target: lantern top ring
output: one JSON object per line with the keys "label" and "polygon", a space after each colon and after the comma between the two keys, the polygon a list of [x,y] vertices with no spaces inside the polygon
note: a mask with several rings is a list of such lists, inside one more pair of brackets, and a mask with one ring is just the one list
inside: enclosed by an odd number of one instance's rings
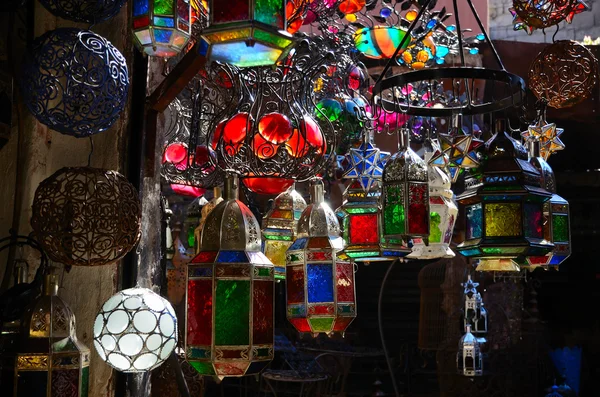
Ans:
{"label": "lantern top ring", "polygon": [[[487,114],[501,111],[521,104],[525,96],[525,82],[521,77],[503,70],[497,70],[475,67],[451,67],[436,69],[425,69],[396,75],[383,79],[373,87],[373,94],[375,98],[375,103],[387,112],[402,112],[407,114],[428,117],[450,117],[457,113],[468,115]],[[473,102],[473,99],[466,101],[454,97],[441,107],[427,107],[427,103],[417,105],[409,104],[397,100],[381,98],[389,94],[390,98],[394,98],[394,90],[410,85],[417,85],[422,82],[431,82],[435,80],[439,82],[450,81],[454,84],[459,83],[466,86],[469,91],[470,96],[475,96],[473,87],[476,80],[483,80],[491,87],[495,87],[493,91],[505,97],[499,98],[494,98],[482,103]]]}

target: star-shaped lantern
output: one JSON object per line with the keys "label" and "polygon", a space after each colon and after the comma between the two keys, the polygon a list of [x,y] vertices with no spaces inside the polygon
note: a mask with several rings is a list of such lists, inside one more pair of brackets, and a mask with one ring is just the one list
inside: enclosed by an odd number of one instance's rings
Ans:
{"label": "star-shaped lantern", "polygon": [[427,139],[425,143],[427,152],[431,153],[431,156],[428,162],[429,165],[440,168],[445,171],[449,163],[449,155],[443,151],[439,142],[437,139]]}
{"label": "star-shaped lantern", "polygon": [[483,145],[483,141],[478,139],[471,135],[463,133],[462,129],[460,133],[454,134],[439,134],[442,152],[449,156],[448,171],[453,183],[455,183],[463,169],[479,167],[480,161],[480,156],[477,150]]}
{"label": "star-shaped lantern", "polygon": [[521,135],[525,140],[539,140],[540,144],[540,155],[547,161],[551,154],[557,151],[563,150],[565,148],[565,144],[561,141],[560,136],[564,131],[562,128],[557,128],[555,123],[548,123],[543,116],[540,116],[536,124],[530,125],[527,130],[522,132]]}
{"label": "star-shaped lantern", "polygon": [[351,148],[346,158],[346,167],[344,171],[343,178],[352,179],[356,179],[360,182],[361,186],[365,192],[369,192],[372,186],[375,181],[381,181],[385,164],[390,154],[379,150],[372,142],[364,142],[357,148]]}

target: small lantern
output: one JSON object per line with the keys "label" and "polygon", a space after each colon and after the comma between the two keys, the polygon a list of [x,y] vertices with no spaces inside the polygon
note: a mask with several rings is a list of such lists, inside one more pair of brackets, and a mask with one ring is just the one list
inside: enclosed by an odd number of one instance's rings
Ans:
{"label": "small lantern", "polygon": [[232,1],[214,0],[209,0],[210,19],[209,26],[201,32],[205,44],[202,50],[209,60],[225,62],[239,67],[262,66],[273,65],[286,56],[293,42],[292,36],[287,32],[286,7],[286,0],[267,1],[263,0],[236,0]]}
{"label": "small lantern", "polygon": [[481,295],[477,290],[479,283],[473,281],[470,274],[469,274],[466,282],[461,284],[464,289],[464,328],[466,332],[467,327],[473,325],[472,333],[477,334],[483,334],[487,333],[487,312],[484,306]]}
{"label": "small lantern", "polygon": [[339,224],[334,212],[324,200],[323,183],[319,180],[313,180],[310,187],[312,203],[304,210],[298,223],[298,234],[297,239],[287,252],[286,278],[287,296],[287,317],[290,322],[299,332],[316,334],[338,332],[343,333],[356,316],[354,269],[353,263],[341,260],[338,256],[343,247]]}
{"label": "small lantern", "polygon": [[481,343],[471,332],[471,325],[467,323],[466,330],[466,334],[460,338],[457,356],[457,368],[459,373],[465,376],[474,377],[483,375],[483,356],[481,350]]}
{"label": "small lantern", "polygon": [[206,222],[206,220],[211,211],[220,203],[223,201],[222,190],[220,186],[213,188],[213,198],[206,204],[202,207],[201,212],[201,217],[200,222],[198,226],[194,231],[195,235],[196,247],[196,254],[198,254],[200,250],[200,243],[201,233]]}
{"label": "small lantern", "polygon": [[516,261],[517,257],[545,255],[554,248],[552,243],[544,239],[543,230],[543,204],[552,196],[548,191],[540,187],[540,172],[527,161],[527,153],[521,144],[504,132],[498,132],[486,145],[488,159],[482,167],[482,183],[472,177],[465,182],[469,187],[457,199],[464,209],[466,219],[465,240],[455,248],[465,257],[482,259],[478,270],[516,271],[520,270]]}
{"label": "small lantern", "polygon": [[412,253],[407,256],[408,258],[423,259],[450,258],[455,256],[454,252],[449,248],[452,237],[454,227],[458,213],[458,208],[454,201],[450,178],[445,171],[431,163],[434,154],[428,151],[425,155],[425,159],[428,164],[429,194],[430,213],[430,232],[427,245],[422,238],[413,238],[413,242]]}
{"label": "small lantern", "polygon": [[287,249],[292,245],[296,238],[297,224],[303,211],[306,207],[306,203],[304,199],[295,189],[295,184],[279,195],[275,198],[271,210],[263,217],[263,228],[262,233],[264,240],[264,253],[275,266],[275,279],[280,280],[285,278],[286,254]]}
{"label": "small lantern", "polygon": [[75,316],[69,307],[58,295],[58,277],[52,273],[45,276],[42,296],[27,309],[22,321],[22,339],[16,356],[14,386],[14,397],[48,396],[52,397],[75,396],[88,396],[90,352],[88,348],[77,340],[75,325]]}
{"label": "small lantern", "polygon": [[134,35],[134,42],[141,52],[148,55],[167,58],[175,56],[183,50],[191,37],[192,15],[189,0],[133,0],[132,11],[132,28]]}
{"label": "small lantern", "polygon": [[188,264],[186,306],[185,349],[186,360],[202,375],[214,375],[220,378],[257,374],[273,360],[274,316],[274,266],[261,251],[260,226],[253,214],[238,198],[238,176],[227,176],[225,181],[224,200],[209,213],[202,233],[199,254]]}
{"label": "small lantern", "polygon": [[552,197],[548,201],[544,203],[543,210],[544,239],[554,244],[554,249],[544,256],[527,256],[527,264],[531,267],[541,266],[545,268],[550,266],[557,267],[571,255],[569,202],[556,193],[556,183],[554,174],[552,169],[540,154],[540,149],[539,140],[528,141],[530,152],[530,163],[540,171],[542,178],[542,187],[552,193]]}

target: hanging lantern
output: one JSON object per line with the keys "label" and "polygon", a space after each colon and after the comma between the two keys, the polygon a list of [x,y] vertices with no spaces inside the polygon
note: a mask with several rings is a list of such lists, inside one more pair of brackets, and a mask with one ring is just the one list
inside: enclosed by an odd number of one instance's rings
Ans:
{"label": "hanging lantern", "polygon": [[185,0],[133,0],[132,13],[132,28],[135,44],[140,51],[146,55],[167,58],[175,56],[183,50],[191,36],[192,17],[190,2]]}
{"label": "hanging lantern", "polygon": [[82,22],[95,24],[109,19],[115,16],[127,0],[40,0],[43,6],[55,16],[77,22]]}
{"label": "hanging lantern", "polygon": [[581,0],[539,0],[535,2],[531,2],[526,0],[513,0],[513,7],[508,9],[513,17],[514,30],[517,31],[523,29],[530,35],[537,29],[544,29],[558,24],[564,20],[571,24],[574,15],[590,9],[588,5]]}
{"label": "hanging lantern", "polygon": [[554,248],[552,243],[544,239],[543,230],[543,205],[552,195],[540,186],[540,172],[527,161],[527,153],[523,146],[504,132],[497,132],[486,145],[487,160],[481,168],[483,177],[481,183],[471,176],[465,183],[468,189],[456,198],[464,210],[466,221],[465,240],[455,248],[465,257],[482,259],[477,270],[519,271],[519,266],[515,260],[519,257],[545,255]]}
{"label": "hanging lantern", "polygon": [[487,333],[487,312],[484,306],[482,298],[480,294],[477,290],[479,283],[473,281],[469,273],[466,283],[461,283],[464,289],[463,293],[464,307],[463,320],[465,332],[468,327],[472,327],[471,333],[475,334],[483,334]]}
{"label": "hanging lantern", "polygon": [[209,60],[227,63],[241,67],[273,65],[286,56],[293,43],[293,38],[287,31],[286,0],[280,0],[269,1],[263,0],[236,0],[227,2],[220,0],[209,0],[210,19],[209,26],[201,32],[204,45],[201,51],[206,55]]}
{"label": "hanging lantern", "polygon": [[540,148],[539,141],[535,140],[528,141],[529,147],[530,163],[540,172],[542,179],[541,186],[552,193],[552,197],[543,206],[543,217],[544,239],[554,244],[554,249],[544,256],[527,256],[527,264],[531,267],[541,266],[545,268],[550,267],[557,267],[569,257],[571,253],[570,232],[570,222],[569,203],[563,198],[556,193],[556,183],[553,170],[540,154]]}
{"label": "hanging lantern", "polygon": [[213,187],[213,198],[206,204],[202,207],[201,212],[201,216],[199,224],[194,233],[196,244],[196,254],[198,254],[200,250],[200,244],[201,234],[207,218],[211,211],[219,204],[223,201],[221,186]]}
{"label": "hanging lantern", "polygon": [[280,280],[285,278],[286,254],[287,249],[292,245],[296,238],[297,228],[297,224],[303,211],[306,207],[306,203],[304,199],[295,189],[295,183],[290,188],[276,197],[273,202],[272,207],[263,218],[263,224],[262,233],[264,240],[264,254],[275,265],[275,279]]}
{"label": "hanging lantern", "polygon": [[565,145],[560,138],[560,137],[564,131],[562,128],[557,128],[556,123],[548,123],[546,120],[546,114],[545,110],[540,111],[535,124],[530,125],[527,130],[522,132],[521,135],[525,141],[537,141],[539,144],[539,149],[540,155],[546,162],[552,154],[565,149]]}
{"label": "hanging lantern", "polygon": [[317,334],[321,333],[344,332],[356,316],[354,269],[353,263],[341,260],[338,256],[343,247],[339,224],[334,212],[324,200],[323,183],[319,180],[313,180],[310,185],[311,193],[311,203],[303,212],[298,223],[298,236],[293,245],[287,250],[286,258],[287,318],[298,332]]}
{"label": "hanging lantern", "polygon": [[126,104],[129,84],[128,70],[125,58],[113,45],[104,38],[92,32],[73,28],[59,28],[46,33],[35,40],[31,50],[24,59],[21,82],[21,91],[24,102],[30,111],[41,123],[58,132],[77,137],[86,137],[107,130],[115,123]]}
{"label": "hanging lantern", "polygon": [[219,378],[257,374],[273,360],[274,316],[274,266],[261,251],[260,226],[251,211],[238,198],[238,180],[236,176],[228,176],[225,183],[224,200],[209,213],[202,233],[199,254],[188,264],[185,351],[187,361],[202,375],[215,375]]}
{"label": "hanging lantern", "polygon": [[460,375],[472,377],[483,375],[483,356],[481,350],[481,343],[471,332],[471,324],[466,324],[466,333],[461,338],[459,342],[457,357],[457,368]]}
{"label": "hanging lantern", "polygon": [[407,256],[408,258],[421,259],[450,258],[455,256],[454,252],[449,248],[451,241],[454,227],[458,214],[458,209],[453,197],[454,195],[451,189],[451,181],[447,174],[439,167],[432,165],[432,159],[434,159],[434,153],[428,151],[425,155],[425,160],[428,165],[429,207],[429,228],[430,232],[427,245],[423,238],[413,238],[413,242],[412,253]]}
{"label": "hanging lantern", "polygon": [[168,301],[147,288],[131,288],[119,292],[107,300],[99,311],[94,324],[94,345],[101,359],[120,372],[132,373],[150,371],[161,365],[175,349],[177,342],[177,320],[174,309]]}
{"label": "hanging lantern", "polygon": [[75,316],[69,307],[58,295],[58,277],[54,274],[46,274],[44,280],[43,295],[28,308],[21,323],[22,339],[16,356],[14,386],[14,397],[46,396],[51,397],[62,397],[67,395],[77,397],[88,396],[90,353],[89,349],[77,339],[75,327]]}

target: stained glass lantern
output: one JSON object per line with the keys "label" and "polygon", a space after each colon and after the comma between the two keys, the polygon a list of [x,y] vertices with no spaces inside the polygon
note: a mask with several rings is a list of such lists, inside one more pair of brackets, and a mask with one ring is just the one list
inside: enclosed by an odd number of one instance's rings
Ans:
{"label": "stained glass lantern", "polygon": [[40,0],[41,4],[54,15],[59,17],[77,22],[82,22],[95,24],[109,19],[115,16],[120,10],[126,0]]}
{"label": "stained glass lantern", "polygon": [[203,51],[209,60],[225,62],[241,67],[273,65],[286,56],[293,43],[293,37],[287,31],[286,0],[237,0],[231,1],[209,0],[210,19],[208,27],[201,32],[204,43]]}
{"label": "stained glass lantern", "polygon": [[58,277],[54,274],[47,274],[44,279],[43,294],[26,310],[21,325],[21,338],[15,364],[14,397],[44,396],[51,397],[60,397],[67,396],[82,397],[88,395],[90,352],[88,348],[77,339],[75,325],[75,316],[69,307],[58,295]]}
{"label": "stained glass lantern", "polygon": [[542,186],[552,194],[551,199],[544,203],[543,210],[544,239],[554,244],[554,249],[544,256],[529,256],[526,258],[528,267],[557,267],[569,257],[571,253],[570,230],[570,219],[569,204],[567,200],[556,194],[556,183],[553,170],[540,154],[540,149],[539,140],[528,141],[529,146],[530,162],[541,173],[542,179]]}
{"label": "stained glass lantern", "polygon": [[581,0],[539,0],[535,2],[524,0],[512,0],[513,7],[508,9],[513,17],[514,31],[524,29],[528,34],[532,34],[535,29],[544,29],[558,24],[564,20],[571,23],[575,15],[590,9],[588,5]]}
{"label": "stained glass lantern", "polygon": [[450,178],[443,169],[432,164],[435,160],[434,153],[428,151],[425,155],[425,160],[428,164],[429,210],[430,233],[426,244],[423,238],[413,238],[413,242],[412,253],[407,256],[408,258],[421,259],[450,258],[456,256],[449,246],[452,238],[454,227],[458,214],[458,208],[454,200],[454,195],[451,189],[451,183]]}
{"label": "stained glass lantern", "polygon": [[541,176],[537,169],[528,162],[527,152],[521,144],[504,132],[497,132],[486,145],[487,160],[481,168],[482,174],[481,183],[474,176],[466,180],[467,189],[456,198],[464,211],[466,220],[465,240],[456,247],[457,251],[467,258],[481,258],[478,270],[519,271],[516,259],[526,256],[544,256],[555,247],[552,243],[544,239],[543,226],[543,205],[552,195],[539,185]]}
{"label": "stained glass lantern", "polygon": [[192,23],[191,18],[192,14],[189,0],[133,0],[132,11],[132,28],[135,44],[141,52],[147,55],[166,58],[175,56],[182,51],[190,39],[192,30]]}
{"label": "stained glass lantern", "polygon": [[199,224],[195,231],[196,250],[196,254],[198,254],[200,249],[200,240],[202,231],[206,222],[207,217],[214,208],[223,201],[222,192],[222,188],[219,186],[213,188],[213,198],[206,204],[202,207],[201,212],[201,216]]}
{"label": "stained glass lantern", "polygon": [[356,316],[354,269],[353,263],[340,259],[338,255],[344,246],[338,221],[334,212],[324,200],[323,183],[319,180],[313,180],[310,185],[311,193],[311,203],[303,212],[298,223],[298,238],[287,252],[286,276],[287,298],[287,318],[298,332],[316,334],[323,333],[344,332]]}
{"label": "stained glass lantern", "polygon": [[93,331],[94,335],[94,345],[101,359],[117,370],[126,373],[146,372],[158,367],[167,359],[174,350],[178,339],[176,312],[168,301],[148,288],[131,288],[119,292],[111,297],[103,304],[95,320]]}
{"label": "stained glass lantern", "polygon": [[471,325],[466,325],[466,333],[461,338],[458,345],[457,362],[457,367],[459,374],[470,377],[481,376],[483,375],[483,355],[481,351],[481,343],[471,332]]}
{"label": "stained glass lantern", "polygon": [[295,183],[284,192],[277,196],[274,200],[271,208],[263,218],[263,226],[262,233],[264,240],[264,253],[275,266],[275,278],[278,280],[285,279],[286,253],[287,249],[292,245],[296,238],[297,228],[297,224],[303,211],[306,207],[306,203],[304,199],[295,189]]}
{"label": "stained glass lantern", "polygon": [[30,111],[41,123],[58,132],[77,137],[86,137],[107,130],[116,122],[127,103],[129,79],[126,61],[118,49],[104,38],[92,32],[73,28],[60,28],[45,33],[34,41],[32,49],[25,57],[22,69],[21,90],[24,102]]}
{"label": "stained glass lantern", "polygon": [[430,216],[428,178],[428,172],[427,163],[416,154],[408,145],[408,129],[402,127],[400,131],[401,141],[401,149],[389,159],[384,169],[381,201],[382,205],[383,236],[386,240],[390,239],[397,240],[415,238],[428,239],[430,230]]}
{"label": "stained glass lantern", "polygon": [[484,304],[481,295],[477,290],[479,283],[473,281],[470,274],[469,274],[466,282],[460,284],[464,287],[463,296],[464,303],[463,316],[464,330],[466,331],[468,326],[471,326],[471,332],[474,334],[479,335],[487,333],[487,311],[484,307]]}
{"label": "stained glass lantern", "polygon": [[212,210],[208,216],[202,233],[199,254],[188,264],[186,306],[185,347],[186,360],[202,375],[212,375],[221,378],[257,374],[273,360],[274,316],[274,266],[261,251],[260,225],[248,207],[238,199],[238,180],[236,176],[227,176],[225,181],[224,200]]}

